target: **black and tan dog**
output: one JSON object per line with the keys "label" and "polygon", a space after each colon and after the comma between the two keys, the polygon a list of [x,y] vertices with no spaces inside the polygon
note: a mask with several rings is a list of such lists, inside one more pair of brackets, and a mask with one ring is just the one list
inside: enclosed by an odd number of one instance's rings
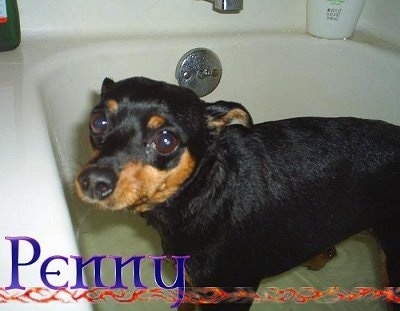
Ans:
{"label": "black and tan dog", "polygon": [[[109,210],[130,209],[137,212],[159,231],[166,254],[191,256],[185,265],[193,286],[240,287],[256,288],[261,279],[277,274],[302,263],[335,244],[365,229],[373,229],[386,255],[387,269],[391,286],[400,286],[400,240],[398,236],[400,209],[400,127],[383,122],[350,118],[296,118],[253,125],[248,111],[240,104],[228,102],[205,103],[189,90],[176,86],[143,78],[132,78],[118,82],[106,78],[103,83],[101,101],[92,111],[90,125],[94,156],[81,170],[76,180],[77,192],[83,200]],[[231,305],[221,304],[203,306],[203,310],[249,310],[250,304],[239,303]]]}

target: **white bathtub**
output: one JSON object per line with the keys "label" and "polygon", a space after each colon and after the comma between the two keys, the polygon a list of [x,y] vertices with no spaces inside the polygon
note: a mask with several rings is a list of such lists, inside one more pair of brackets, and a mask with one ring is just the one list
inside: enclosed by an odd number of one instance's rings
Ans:
{"label": "white bathtub", "polygon": [[[2,174],[1,187],[0,232],[2,236],[0,243],[0,288],[10,285],[11,263],[11,242],[5,236],[27,236],[37,239],[42,247],[40,259],[30,266],[21,267],[20,283],[26,287],[43,285],[39,271],[42,260],[53,255],[69,256],[74,255],[90,256],[102,254],[127,256],[137,254],[162,254],[158,234],[138,217],[127,213],[113,213],[91,209],[77,200],[72,187],[72,180],[79,166],[89,158],[90,153],[87,126],[89,112],[96,102],[102,79],[107,76],[116,80],[134,76],[143,76],[175,83],[175,66],[182,55],[192,48],[205,47],[214,51],[221,59],[223,70],[222,80],[218,88],[204,99],[210,101],[221,99],[241,102],[250,110],[256,122],[299,116],[353,116],[385,120],[400,125],[400,49],[359,34],[351,41],[332,41],[318,40],[300,32],[272,32],[254,31],[225,34],[180,34],[113,37],[106,40],[82,38],[77,40],[48,38],[26,40],[17,51],[0,55],[0,99],[3,110],[0,127],[3,131],[0,137],[1,153],[0,170]],[[337,286],[347,288],[360,286],[381,287],[377,246],[370,236],[361,234],[348,240],[338,246],[338,256],[321,271],[311,272],[301,267],[263,282],[263,287]],[[49,309],[87,310],[93,308],[100,310],[169,310],[169,304],[162,302],[128,305],[109,303],[91,305],[82,302],[69,304],[0,304],[0,309]],[[351,303],[323,304],[333,310],[384,310],[381,301],[356,302]],[[73,265],[61,265],[62,274],[50,280],[56,284],[73,283],[74,276]],[[293,304],[254,304],[253,310],[287,310]],[[21,262],[27,262],[32,256],[32,248],[28,243],[21,247]],[[144,283],[152,287],[152,266],[147,264],[143,272]],[[296,304],[294,310],[313,310],[321,305],[311,304]],[[104,280],[112,281],[113,271],[104,269]],[[342,270],[352,273],[337,274]]]}

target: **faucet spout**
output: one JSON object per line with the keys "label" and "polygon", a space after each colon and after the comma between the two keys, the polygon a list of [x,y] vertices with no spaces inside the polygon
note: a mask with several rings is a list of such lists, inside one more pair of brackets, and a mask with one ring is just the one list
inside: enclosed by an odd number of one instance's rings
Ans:
{"label": "faucet spout", "polygon": [[243,0],[207,0],[208,2],[212,2],[213,4],[213,9],[218,12],[221,13],[239,13],[243,8]]}

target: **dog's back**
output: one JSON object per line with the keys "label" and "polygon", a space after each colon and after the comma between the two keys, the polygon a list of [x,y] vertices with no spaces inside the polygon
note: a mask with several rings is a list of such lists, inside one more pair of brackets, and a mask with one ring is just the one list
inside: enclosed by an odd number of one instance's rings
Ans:
{"label": "dog's back", "polygon": [[[400,214],[399,206],[400,184],[400,127],[383,122],[349,118],[298,118],[259,124],[249,128],[234,125],[226,128],[215,145],[203,158],[188,187],[171,202],[183,206],[193,214],[191,231],[197,232],[192,241],[186,234],[182,235],[183,242],[176,235],[170,247],[188,243],[195,254],[217,252],[218,256],[208,263],[204,262],[212,271],[208,271],[219,284],[250,284],[252,279],[266,277],[280,273],[303,262],[327,248],[362,230],[372,228],[384,244],[386,253],[395,261],[400,257],[397,253],[400,248],[400,243],[391,238],[397,227],[396,220]],[[398,284],[397,270],[390,266],[391,259],[388,260],[392,284]],[[205,240],[209,248],[200,251]],[[196,227],[207,227],[206,234]],[[241,276],[236,272],[240,266]],[[203,276],[199,274],[198,279],[202,280]]]}
{"label": "dog's back", "polygon": [[[248,146],[260,158],[259,162],[264,166],[260,173],[266,180],[268,187],[265,191],[268,202],[263,214],[266,220],[271,219],[279,234],[287,237],[276,244],[278,254],[289,254],[283,262],[287,261],[289,266],[302,254],[310,255],[330,246],[364,229],[372,228],[379,238],[384,239],[386,244],[392,244],[387,240],[398,226],[392,221],[400,216],[400,127],[383,122],[350,118],[298,118],[261,124],[254,127]],[[397,251],[400,245],[393,245]]]}

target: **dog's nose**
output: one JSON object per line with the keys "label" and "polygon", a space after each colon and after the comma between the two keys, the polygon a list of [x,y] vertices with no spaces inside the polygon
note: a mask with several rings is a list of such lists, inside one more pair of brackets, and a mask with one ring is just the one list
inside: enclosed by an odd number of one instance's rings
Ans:
{"label": "dog's nose", "polygon": [[84,194],[91,199],[100,200],[104,199],[111,195],[115,188],[118,178],[114,171],[110,169],[101,168],[95,167],[89,167],[80,174],[77,179],[80,186]]}

